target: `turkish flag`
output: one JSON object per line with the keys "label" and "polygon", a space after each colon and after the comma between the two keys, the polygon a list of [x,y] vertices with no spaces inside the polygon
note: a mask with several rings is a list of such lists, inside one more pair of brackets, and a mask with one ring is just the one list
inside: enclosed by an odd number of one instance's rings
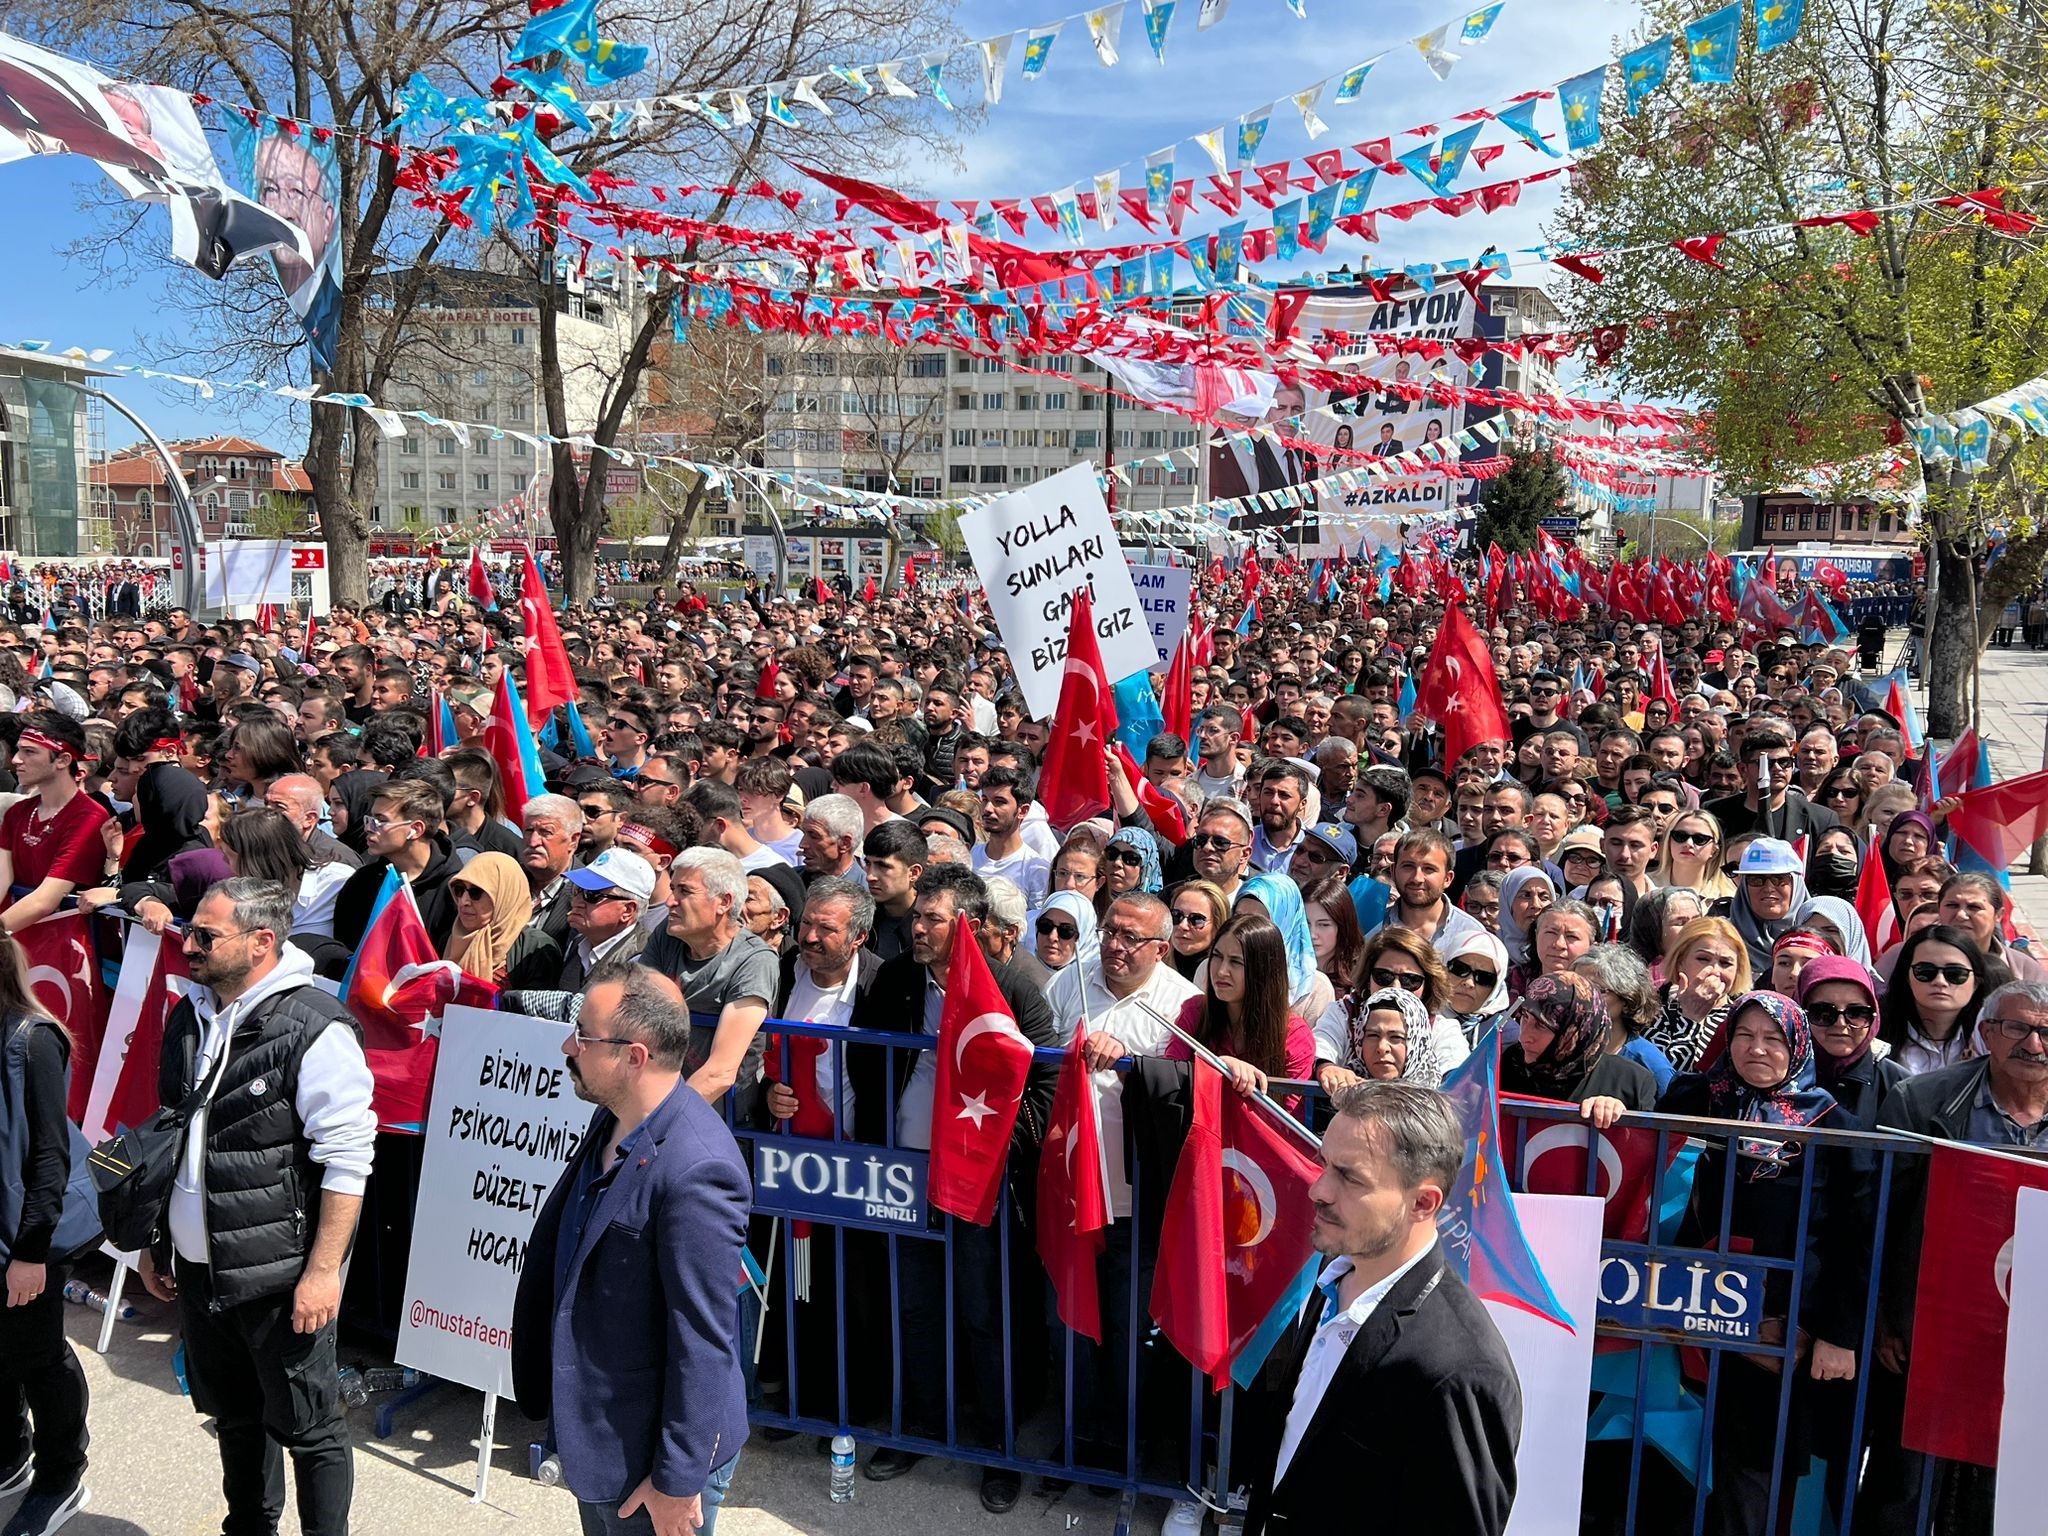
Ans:
{"label": "turkish flag", "polygon": [[1978,851],[1995,869],[2007,869],[2020,852],[2048,831],[2048,770],[1963,792],[1948,819],[1948,830]]}
{"label": "turkish flag", "polygon": [[1679,710],[1679,700],[1661,644],[1653,654],[1650,671],[1648,699],[1652,701],[1662,699],[1668,704],[1674,722]]}
{"label": "turkish flag", "polygon": [[1105,1230],[1111,1222],[1108,1189],[1108,1170],[1101,1139],[1100,1113],[1091,1073],[1083,1057],[1087,1033],[1084,1022],[1070,1043],[1059,1077],[1046,1138],[1042,1146],[1037,1194],[1037,1246],[1056,1294],[1059,1316],[1069,1329],[1102,1342],[1097,1262],[1106,1245]]}
{"label": "turkish flag", "polygon": [[947,987],[940,1021],[928,1183],[932,1205],[977,1225],[990,1225],[1023,1090],[1032,1064],[1032,1045],[1022,1034],[968,925],[956,923]]}
{"label": "turkish flag", "polygon": [[1120,724],[1096,633],[1089,593],[1084,589],[1077,596],[1071,611],[1063,678],[1055,718],[1059,725],[1048,744],[1037,794],[1054,828],[1067,828],[1111,808],[1105,744]]}
{"label": "turkish flag", "polygon": [[1507,742],[1512,739],[1499,684],[1486,644],[1460,609],[1448,608],[1417,685],[1416,710],[1442,727],[1445,739],[1445,766],[1454,766],[1471,746],[1493,741]]}
{"label": "turkish flag", "polygon": [[1848,586],[1848,578],[1840,568],[1828,560],[1823,559],[1816,562],[1813,571],[1814,578],[1825,586],[1839,598]]}
{"label": "turkish flag", "polygon": [[1221,1072],[1203,1058],[1193,1062],[1193,1122],[1177,1163],[1163,1218],[1150,1312],[1173,1347],[1223,1389],[1237,1356],[1291,1293],[1313,1255],[1313,1206],[1307,1192],[1321,1170],[1294,1133],[1279,1125],[1261,1105],[1225,1088]]}
{"label": "turkish flag", "polygon": [[95,1037],[95,1049],[89,1070],[82,1063],[82,1052],[73,1056],[72,1103],[78,1103],[79,1083],[87,1084],[83,1110],[74,1114],[88,1140],[96,1143],[122,1128],[140,1125],[161,1107],[158,1090],[163,1033],[167,1016],[180,1000],[183,990],[172,986],[188,977],[185,958],[175,935],[157,936],[138,926],[128,926],[120,973],[107,1015],[107,1028]]}
{"label": "turkish flag", "polygon": [[536,728],[559,706],[577,699],[579,691],[544,583],[540,576],[531,547],[524,548],[524,569],[520,597],[521,618],[528,644],[526,655],[527,718]]}
{"label": "turkish flag", "polygon": [[438,1050],[438,1019],[445,1006],[456,1002],[494,1008],[497,988],[479,982],[437,955],[409,885],[395,870],[387,870],[368,927],[342,981],[342,999],[362,1029],[365,1055],[374,1079],[373,1104],[380,1130],[418,1133],[422,1128]]}
{"label": "turkish flag", "polygon": [[814,577],[814,593],[815,601],[821,604],[829,602],[830,598],[830,592],[822,578]]}
{"label": "turkish flag", "polygon": [[481,545],[472,545],[467,573],[467,587],[472,600],[495,612],[497,605],[495,591],[491,585],[482,556]]}
{"label": "turkish flag", "polygon": [[777,682],[779,678],[779,663],[771,659],[763,668],[758,679],[755,696],[759,699],[774,699]]}
{"label": "turkish flag", "polygon": [[1902,1440],[1907,1448],[1986,1466],[1996,1465],[2004,1394],[2004,1367],[2008,1319],[2007,1276],[2019,1188],[2048,1189],[2048,1165],[1950,1143],[1936,1143],[1931,1151]]}
{"label": "turkish flag", "polygon": [[1112,737],[1111,749],[1116,753],[1141,807],[1150,817],[1157,832],[1176,846],[1185,841],[1188,833],[1185,807],[1171,796],[1160,790],[1145,777],[1141,767],[1121,740]]}
{"label": "turkish flag", "polygon": [[52,914],[23,928],[15,935],[25,957],[29,985],[38,1002],[66,1029],[72,1040],[68,1113],[73,1120],[82,1119],[93,1080],[95,1061],[109,1010],[109,1001],[92,946],[87,917],[74,910]]}
{"label": "turkish flag", "polygon": [[1247,552],[1245,563],[1242,591],[1248,599],[1257,591],[1262,583],[1262,573],[1255,547]]}
{"label": "turkish flag", "polygon": [[[1598,1171],[1595,1193],[1604,1200],[1603,1236],[1617,1241],[1646,1242],[1650,1226],[1650,1203],[1656,1170],[1657,1133],[1651,1130],[1619,1127],[1599,1132],[1581,1121],[1547,1122],[1528,1120],[1528,1134],[1521,1147],[1518,1192],[1583,1196],[1588,1194],[1586,1155],[1589,1135],[1593,1142]],[[1666,1165],[1684,1148],[1683,1138],[1672,1137]],[[1514,1096],[1502,1095],[1503,1105]]]}
{"label": "turkish flag", "polygon": [[1867,936],[1873,958],[1881,956],[1903,939],[1895,902],[1882,859],[1874,850],[1863,859],[1854,900],[1855,910]]}
{"label": "turkish flag", "polygon": [[877,591],[875,580],[871,575],[865,582],[862,593],[862,599],[864,603],[873,604]]}
{"label": "turkish flag", "polygon": [[1162,728],[1180,737],[1184,743],[1192,744],[1193,722],[1192,691],[1196,626],[1191,615],[1189,627],[1184,632],[1172,655],[1162,692]]}

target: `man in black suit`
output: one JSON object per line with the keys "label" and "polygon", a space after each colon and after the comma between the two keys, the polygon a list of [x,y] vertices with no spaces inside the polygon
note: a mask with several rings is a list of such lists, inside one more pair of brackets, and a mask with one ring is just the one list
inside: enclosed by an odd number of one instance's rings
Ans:
{"label": "man in black suit", "polygon": [[1373,1529],[1447,1536],[1501,1536],[1513,1506],[1521,1415],[1520,1383],[1505,1344],[1484,1306],[1454,1272],[1437,1238],[1437,1219],[1462,1165],[1465,1143],[1456,1113],[1443,1093],[1400,1082],[1367,1080],[1339,1091],[1321,1149],[1323,1172],[1312,1186],[1315,1249],[1329,1258],[1289,1341],[1275,1349],[1260,1376],[1245,1440],[1251,1494],[1245,1536],[1302,1536],[1327,1529],[1365,1464],[1399,1468],[1401,1475],[1376,1482],[1370,1506]]}
{"label": "man in black suit", "polygon": [[[1003,1446],[1005,1376],[1017,1384],[1016,1419],[1030,1408],[1030,1363],[1041,1359],[1031,1326],[1043,1324],[1035,1301],[1042,1283],[1031,1227],[1033,1179],[1056,1085],[1057,1067],[1037,1063],[1027,1079],[1008,1151],[1012,1192],[999,1218],[1008,1220],[1012,1338],[1007,1341],[1009,1372],[990,1364],[1006,1360],[1002,1310],[1003,1230],[962,1221],[953,1222],[953,1307],[958,1333],[954,1346],[969,1382],[958,1401],[964,1437],[993,1448]],[[869,991],[854,1004],[854,1028],[937,1034],[955,944],[975,942],[973,929],[988,918],[988,894],[982,879],[959,865],[938,865],[919,876],[912,910],[910,950],[881,966]],[[906,1300],[899,1327],[904,1392],[903,1419],[907,1432],[940,1437],[946,1424],[947,1309],[934,1303],[946,1294],[944,1244],[910,1239],[896,1244],[901,1294]],[[930,1147],[937,1065],[934,1051],[851,1046],[845,1051],[847,1073],[854,1090],[854,1138],[866,1143],[885,1143],[893,1104],[896,1147]],[[989,961],[990,971],[1021,1032],[1037,1048],[1060,1043],[1048,1001],[1009,963]],[[982,1474],[982,1503],[998,1514],[1015,1506],[1021,1481],[1012,1471],[989,1467]],[[872,1457],[865,1474],[878,1482],[903,1474],[921,1457],[885,1447]],[[887,1294],[886,1270],[870,1279]]]}

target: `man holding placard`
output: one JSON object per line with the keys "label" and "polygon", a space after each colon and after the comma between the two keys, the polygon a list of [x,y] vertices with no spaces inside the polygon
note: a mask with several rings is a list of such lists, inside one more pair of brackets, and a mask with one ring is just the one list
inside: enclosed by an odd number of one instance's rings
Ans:
{"label": "man holding placard", "polygon": [[739,1347],[738,1293],[752,1192],[748,1171],[720,1114],[681,1077],[691,1035],[690,1013],[676,984],[645,966],[606,960],[593,972],[564,1049],[578,1096],[599,1106],[576,1154],[536,1219],[515,1303],[512,1337],[513,1376],[520,1407],[531,1416],[548,1418],[566,1483],[580,1501],[583,1530],[596,1536],[711,1536],[748,1432]]}

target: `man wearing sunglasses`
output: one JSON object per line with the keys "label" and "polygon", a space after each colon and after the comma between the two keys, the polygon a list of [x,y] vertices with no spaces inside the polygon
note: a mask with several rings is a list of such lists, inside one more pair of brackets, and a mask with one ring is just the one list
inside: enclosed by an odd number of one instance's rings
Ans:
{"label": "man wearing sunglasses", "polygon": [[1715,814],[1727,839],[1752,830],[1791,843],[1817,835],[1841,824],[1833,812],[1808,800],[1796,786],[1797,764],[1790,727],[1778,719],[1756,720],[1741,738],[1740,764],[1743,793],[1709,801],[1704,808]]}
{"label": "man wearing sunglasses", "polygon": [[[1994,990],[1983,1004],[1976,1033],[1985,1053],[1901,1081],[1878,1111],[1876,1129],[2019,1152],[2048,1152],[2048,982],[2012,981]],[[1886,1240],[1875,1364],[1891,1398],[1900,1396],[1911,1355],[1923,1231],[1920,1222],[1897,1222]],[[1856,1505],[1882,1530],[1916,1528],[1926,1517],[1917,1505],[1926,1474],[1924,1456],[1899,1445],[1895,1418],[1891,1434],[1874,1437],[1867,1474]],[[1995,1469],[1948,1461],[1937,1470],[1936,1529],[1990,1530]],[[1910,1156],[1895,1160],[1890,1210],[1916,1212],[1923,1208],[1928,1180],[1928,1159]]]}
{"label": "man wearing sunglasses", "polygon": [[140,1273],[150,1294],[180,1307],[194,1408],[215,1419],[230,1529],[273,1529],[282,1511],[284,1451],[291,1454],[302,1529],[340,1532],[347,1527],[353,1472],[335,1354],[342,1271],[371,1169],[376,1132],[371,1076],[354,1020],[339,1002],[315,983],[310,957],[289,942],[294,894],[275,882],[236,877],[213,885],[198,904],[181,940],[194,987],[165,1020],[159,1077],[162,1102],[179,1104],[203,1081],[215,1086],[189,1123],[165,1221],[168,1239],[140,1256]]}
{"label": "man wearing sunglasses", "polygon": [[640,854],[623,847],[612,847],[599,854],[589,865],[568,870],[564,877],[572,888],[567,924],[574,937],[564,958],[558,986],[563,991],[578,991],[603,960],[630,960],[640,953],[648,935],[640,920],[654,894],[657,879],[653,867]]}

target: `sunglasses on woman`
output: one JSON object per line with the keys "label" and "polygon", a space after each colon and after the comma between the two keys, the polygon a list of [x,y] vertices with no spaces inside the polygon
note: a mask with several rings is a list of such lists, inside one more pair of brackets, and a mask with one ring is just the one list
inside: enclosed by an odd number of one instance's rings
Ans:
{"label": "sunglasses on woman", "polygon": [[1690,847],[1703,848],[1712,846],[1716,840],[1713,834],[1706,832],[1675,830],[1669,834],[1672,842]]}
{"label": "sunglasses on woman", "polygon": [[1869,1004],[1840,1005],[1824,1002],[1807,1004],[1806,1011],[1810,1025],[1817,1028],[1832,1028],[1844,1021],[1853,1027],[1867,1028],[1876,1020],[1877,1010]]}
{"label": "sunglasses on woman", "polygon": [[1497,972],[1481,969],[1462,959],[1454,959],[1446,963],[1446,969],[1450,977],[1490,989],[1498,982]]}
{"label": "sunglasses on woman", "polygon": [[1209,914],[1202,912],[1177,911],[1171,913],[1171,922],[1174,927],[1187,926],[1197,928],[1207,927],[1211,920]]}
{"label": "sunglasses on woman", "polygon": [[1370,971],[1370,978],[1375,989],[1395,988],[1414,993],[1420,993],[1426,984],[1427,977],[1419,972],[1396,971],[1375,965]]}
{"label": "sunglasses on woman", "polygon": [[1106,862],[1125,864],[1134,867],[1142,867],[1143,857],[1141,853],[1129,847],[1111,846],[1105,850],[1104,858]]}
{"label": "sunglasses on woman", "polygon": [[1061,923],[1051,918],[1041,917],[1036,924],[1036,932],[1039,937],[1055,937],[1064,942],[1074,942],[1078,937],[1079,931],[1077,926]]}
{"label": "sunglasses on woman", "polygon": [[1852,786],[1837,785],[1822,789],[1818,798],[1824,801],[1843,801],[1857,799],[1860,792]]}
{"label": "sunglasses on woman", "polygon": [[1974,974],[1970,967],[1958,964],[1940,965],[1929,962],[1916,962],[1909,968],[1913,979],[1922,983],[1931,983],[1938,977],[1951,986],[1959,986],[1971,980]]}

